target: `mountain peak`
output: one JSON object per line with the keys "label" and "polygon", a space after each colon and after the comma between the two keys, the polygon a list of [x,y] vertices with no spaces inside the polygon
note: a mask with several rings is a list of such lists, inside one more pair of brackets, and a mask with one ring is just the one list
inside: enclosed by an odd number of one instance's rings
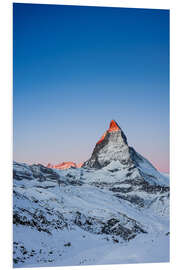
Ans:
{"label": "mountain peak", "polygon": [[111,120],[108,130],[105,132],[97,143],[98,144],[100,144],[105,138],[107,134],[107,133],[111,133],[119,131],[121,131],[120,127],[119,126],[115,120]]}
{"label": "mountain peak", "polygon": [[115,132],[120,130],[120,128],[116,122],[115,120],[111,120],[110,125],[108,131],[109,132]]}
{"label": "mountain peak", "polygon": [[107,130],[96,144],[90,159],[86,161],[86,162],[82,165],[86,167],[97,168],[101,168],[108,165],[111,161],[116,160],[114,161],[118,160],[123,164],[130,161],[130,154],[126,136],[125,135],[114,119],[110,123],[108,130]]}

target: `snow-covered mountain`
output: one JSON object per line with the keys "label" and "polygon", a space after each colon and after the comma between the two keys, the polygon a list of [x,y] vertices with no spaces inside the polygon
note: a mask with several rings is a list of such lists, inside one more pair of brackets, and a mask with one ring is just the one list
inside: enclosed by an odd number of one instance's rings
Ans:
{"label": "snow-covered mountain", "polygon": [[30,165],[14,162],[13,173],[14,182],[13,189],[13,205],[14,241],[13,255],[14,267],[66,265],[82,265],[147,262],[169,262],[169,177],[157,171],[149,161],[136,152],[133,148],[128,146],[126,136],[114,120],[112,120],[108,129],[96,145],[90,159],[79,168],[73,167],[63,170],[48,168],[42,165]]}
{"label": "snow-covered mountain", "polygon": [[62,170],[72,168],[70,167],[78,168],[82,167],[83,163],[79,163],[77,164],[73,162],[63,162],[55,165],[53,165],[49,163],[47,166],[48,168],[52,168]]}
{"label": "snow-covered mountain", "polygon": [[116,122],[112,120],[108,129],[97,143],[93,151],[91,158],[83,164],[83,167],[88,168],[94,168],[99,169],[107,166],[110,164],[117,164],[115,166],[118,170],[122,171],[130,176],[130,180],[137,179],[145,180],[148,184],[162,184],[166,185],[167,183],[166,177],[164,178],[154,167],[149,161],[136,152],[133,148],[128,146],[127,138],[121,129]]}

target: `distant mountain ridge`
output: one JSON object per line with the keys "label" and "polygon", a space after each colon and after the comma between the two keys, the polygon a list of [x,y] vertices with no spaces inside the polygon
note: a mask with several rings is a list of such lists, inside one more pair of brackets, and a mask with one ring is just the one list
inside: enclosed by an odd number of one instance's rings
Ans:
{"label": "distant mountain ridge", "polygon": [[51,164],[49,162],[47,166],[49,168],[59,169],[62,170],[72,168],[70,167],[78,168],[82,167],[83,163],[79,163],[77,164],[73,162],[64,162],[54,165]]}

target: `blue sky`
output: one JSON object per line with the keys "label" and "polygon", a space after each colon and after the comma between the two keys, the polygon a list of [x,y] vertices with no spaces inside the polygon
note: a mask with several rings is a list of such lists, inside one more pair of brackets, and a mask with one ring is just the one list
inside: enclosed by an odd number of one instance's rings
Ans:
{"label": "blue sky", "polygon": [[71,161],[80,162],[88,159],[97,141],[108,127],[110,120],[115,119],[124,131],[130,144],[140,153],[146,157],[161,171],[169,172],[169,10],[156,10],[89,7],[28,4],[14,4],[13,9],[13,79],[14,111],[14,160],[22,162],[28,162],[55,163],[63,161]]}

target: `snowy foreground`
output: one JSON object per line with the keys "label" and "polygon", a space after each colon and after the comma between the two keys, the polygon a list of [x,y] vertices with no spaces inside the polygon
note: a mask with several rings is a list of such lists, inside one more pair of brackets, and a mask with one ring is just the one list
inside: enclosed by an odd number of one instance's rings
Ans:
{"label": "snowy foreground", "polygon": [[[118,161],[114,162],[99,170],[83,168],[72,168],[62,171],[45,167],[41,165],[35,165],[29,166],[25,164],[14,163],[13,214],[14,212],[13,257],[14,267],[62,266],[83,265],[133,263],[169,262],[169,183],[168,176],[162,175],[151,167],[146,160],[142,160],[138,168],[121,166]],[[139,171],[144,178],[139,177]]]}

